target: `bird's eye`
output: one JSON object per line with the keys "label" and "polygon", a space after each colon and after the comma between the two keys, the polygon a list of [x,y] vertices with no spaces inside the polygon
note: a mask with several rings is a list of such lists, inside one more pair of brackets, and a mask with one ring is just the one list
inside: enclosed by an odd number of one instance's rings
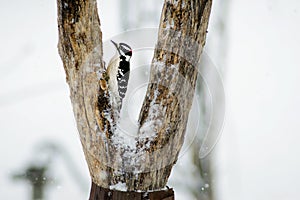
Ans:
{"label": "bird's eye", "polygon": [[132,51],[130,46],[124,43],[120,43],[119,46],[120,44],[120,50],[126,55],[131,56],[132,55]]}
{"label": "bird's eye", "polygon": [[130,56],[132,56],[132,51],[129,51],[125,53],[125,55]]}

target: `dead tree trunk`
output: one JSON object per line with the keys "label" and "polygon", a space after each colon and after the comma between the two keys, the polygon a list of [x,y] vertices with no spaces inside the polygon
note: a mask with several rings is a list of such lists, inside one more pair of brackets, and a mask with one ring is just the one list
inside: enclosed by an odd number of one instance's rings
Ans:
{"label": "dead tree trunk", "polygon": [[[89,168],[93,184],[90,199],[126,199],[120,192],[113,190],[122,190],[129,194],[139,195],[137,191],[144,192],[148,195],[141,195],[140,199],[158,199],[173,199],[168,194],[170,190],[162,197],[152,197],[158,192],[146,193],[151,190],[161,190],[165,187],[173,165],[175,164],[184,139],[184,135],[195,89],[195,85],[197,77],[199,60],[204,46],[212,0],[165,0],[160,22],[158,39],[152,64],[147,93],[140,114],[138,136],[128,143],[128,139],[120,133],[117,126],[119,114],[110,95],[110,89],[108,83],[108,77],[103,63],[102,36],[100,28],[100,22],[97,11],[96,0],[57,0],[58,7],[59,51],[64,67],[68,84],[70,88],[70,95],[82,145]],[[100,196],[104,191],[108,196]]]}

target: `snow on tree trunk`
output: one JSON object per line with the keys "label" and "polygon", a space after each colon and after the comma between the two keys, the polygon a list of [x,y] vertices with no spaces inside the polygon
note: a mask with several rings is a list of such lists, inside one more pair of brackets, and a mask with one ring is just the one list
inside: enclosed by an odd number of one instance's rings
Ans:
{"label": "snow on tree trunk", "polygon": [[205,41],[212,0],[165,0],[160,22],[158,39],[152,64],[150,78],[146,95],[140,114],[139,121],[140,126],[136,138],[130,140],[120,133],[117,125],[119,114],[110,95],[108,79],[103,62],[102,35],[100,28],[100,22],[97,11],[96,0],[57,0],[58,9],[59,51],[64,67],[68,84],[70,88],[70,95],[82,145],[89,168],[93,183],[100,187],[122,191],[140,191],[159,190],[165,187],[173,165],[176,163],[178,155],[183,143],[188,117],[194,94],[199,62]]}

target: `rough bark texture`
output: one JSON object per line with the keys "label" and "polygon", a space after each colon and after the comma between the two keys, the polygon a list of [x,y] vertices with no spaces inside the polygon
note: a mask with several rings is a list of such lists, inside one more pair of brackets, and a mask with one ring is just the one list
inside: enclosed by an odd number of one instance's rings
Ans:
{"label": "rough bark texture", "polygon": [[[147,93],[140,114],[139,120],[141,128],[139,141],[141,148],[145,147],[146,152],[150,154],[150,158],[155,160],[157,166],[171,166],[167,168],[158,168],[155,173],[154,177],[151,173],[147,174],[152,181],[152,185],[156,188],[165,185],[172,168],[176,161],[184,140],[184,135],[190,109],[192,104],[197,76],[199,72],[198,66],[205,41],[212,1],[208,0],[186,0],[170,1],[166,0],[162,12],[160,23],[158,39],[151,68],[150,78]],[[143,131],[145,124],[149,125],[149,121],[154,126],[153,131],[156,135],[151,141],[148,137],[149,133]],[[142,137],[144,133],[146,137]]]}
{"label": "rough bark texture", "polygon": [[58,7],[59,51],[66,73],[67,81],[69,85],[74,114],[77,122],[80,138],[93,182],[100,188],[118,189],[120,185],[127,191],[141,191],[158,190],[165,187],[172,168],[176,161],[183,142],[189,111],[192,103],[197,75],[197,68],[205,40],[212,0],[166,0],[162,12],[158,41],[155,51],[147,93],[141,110],[139,122],[140,126],[139,132],[134,145],[126,144],[126,140],[119,135],[117,130],[118,113],[111,98],[107,75],[102,60],[102,39],[99,18],[97,12],[96,0],[57,0]]}

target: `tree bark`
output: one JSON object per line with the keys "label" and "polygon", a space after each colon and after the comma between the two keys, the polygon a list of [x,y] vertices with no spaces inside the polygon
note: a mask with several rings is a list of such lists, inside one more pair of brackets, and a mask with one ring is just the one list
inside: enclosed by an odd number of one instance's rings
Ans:
{"label": "tree bark", "polygon": [[66,74],[66,78],[70,88],[70,95],[81,141],[92,179],[93,184],[98,187],[114,190],[137,191],[161,190],[165,187],[173,165],[176,163],[178,155],[184,140],[184,135],[194,93],[198,70],[197,69],[205,41],[212,0],[165,0],[160,22],[158,39],[151,68],[150,78],[146,95],[140,114],[139,121],[140,128],[138,134],[133,143],[129,144],[124,136],[120,134],[117,126],[119,115],[118,111],[110,94],[110,89],[108,83],[109,78],[103,64],[102,34],[100,28],[100,22],[97,11],[96,0],[57,0],[58,10],[58,18],[59,40],[58,48]]}
{"label": "tree bark", "polygon": [[104,188],[100,187],[92,182],[92,185],[89,200],[140,200],[174,200],[174,191],[171,189],[149,192],[124,192],[115,190],[111,190]]}

